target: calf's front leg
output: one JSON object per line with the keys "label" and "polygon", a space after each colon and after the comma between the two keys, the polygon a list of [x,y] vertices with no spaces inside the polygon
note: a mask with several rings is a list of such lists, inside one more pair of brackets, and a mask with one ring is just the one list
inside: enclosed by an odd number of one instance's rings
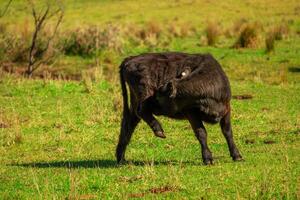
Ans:
{"label": "calf's front leg", "polygon": [[207,144],[207,133],[202,121],[201,121],[200,117],[200,113],[199,113],[195,111],[191,111],[186,114],[189,121],[193,129],[195,135],[199,142],[201,146],[202,154],[202,158],[205,165],[208,165],[213,164],[213,159],[212,154]]}

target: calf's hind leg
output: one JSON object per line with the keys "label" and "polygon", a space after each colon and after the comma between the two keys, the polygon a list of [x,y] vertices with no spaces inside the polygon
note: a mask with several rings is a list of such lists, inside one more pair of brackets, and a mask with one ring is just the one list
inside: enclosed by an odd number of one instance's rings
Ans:
{"label": "calf's hind leg", "polygon": [[205,165],[213,164],[213,161],[212,154],[207,144],[207,133],[205,128],[200,118],[201,114],[195,111],[193,111],[188,113],[187,112],[187,117],[192,127],[196,137],[200,143],[201,144],[202,156],[203,161]]}
{"label": "calf's hind leg", "polygon": [[164,131],[162,128],[162,127],[158,121],[153,115],[152,111],[151,110],[151,105],[149,105],[147,101],[144,101],[144,102],[140,104],[137,112],[140,117],[150,126],[155,135],[156,136],[162,138],[166,138],[165,134],[164,136]]}
{"label": "calf's hind leg", "polygon": [[120,133],[119,140],[116,150],[116,154],[117,162],[119,163],[125,161],[125,152],[126,148],[129,143],[135,128],[139,122],[140,120],[140,118],[135,114],[131,112],[132,113],[128,113],[127,116],[123,116],[121,125],[121,129]]}
{"label": "calf's hind leg", "polygon": [[220,124],[222,132],[227,142],[229,148],[230,154],[232,158],[234,161],[238,161],[243,160],[241,155],[240,155],[239,151],[236,146],[233,139],[232,129],[231,126],[230,111],[221,119]]}

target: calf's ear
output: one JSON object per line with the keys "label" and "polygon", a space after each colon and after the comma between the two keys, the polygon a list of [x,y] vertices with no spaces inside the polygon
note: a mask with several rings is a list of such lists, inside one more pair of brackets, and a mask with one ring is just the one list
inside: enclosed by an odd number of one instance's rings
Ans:
{"label": "calf's ear", "polygon": [[175,81],[171,81],[165,84],[165,85],[161,87],[159,91],[161,94],[169,96],[171,98],[175,98],[176,96],[177,91],[176,89],[176,85]]}
{"label": "calf's ear", "polygon": [[169,97],[171,98],[175,98],[177,93],[176,84],[176,82],[174,81],[172,81],[167,84],[167,85],[169,93]]}

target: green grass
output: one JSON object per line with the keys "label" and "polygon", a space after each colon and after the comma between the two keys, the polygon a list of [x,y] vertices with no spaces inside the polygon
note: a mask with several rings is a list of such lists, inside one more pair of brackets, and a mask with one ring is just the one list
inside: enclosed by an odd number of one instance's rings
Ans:
{"label": "green grass", "polygon": [[[102,24],[110,22],[113,23],[143,23],[150,20],[164,22],[178,18],[183,21],[187,21],[195,25],[204,25],[207,20],[214,20],[221,23],[226,26],[232,25],[233,22],[242,18],[245,18],[251,21],[259,21],[266,24],[271,23],[281,22],[282,19],[286,20],[293,19],[299,22],[299,15],[297,10],[298,2],[294,0],[288,2],[275,0],[264,1],[254,0],[253,1],[233,0],[222,1],[220,0],[214,1],[196,0],[198,1],[184,0],[177,1],[169,0],[157,1],[147,0],[141,1],[131,0],[121,1],[103,0],[99,1],[95,0],[82,1],[74,0],[64,0],[65,9],[65,13],[64,27],[74,27],[89,24]],[[19,23],[30,18],[30,11],[26,6],[26,2],[21,0],[15,0],[7,14],[8,16],[4,21]],[[5,5],[6,0],[0,0],[1,5]]]}
{"label": "green grass", "polygon": [[[170,38],[167,45],[148,45],[144,43],[133,44],[126,41],[121,52],[106,49],[100,52],[98,71],[90,71],[82,81],[69,81],[42,79],[25,79],[19,76],[3,74],[0,69],[0,199],[126,199],[136,197],[148,199],[300,199],[300,193],[300,59],[299,55],[300,43],[299,32],[300,18],[298,1],[281,1],[277,0],[263,1],[208,1],[204,0],[194,1],[185,0],[141,1],[126,0],[122,1],[96,0],[83,1],[65,0],[66,11],[61,31],[70,30],[87,25],[101,25],[111,23],[125,27],[131,24],[142,26],[151,21],[164,27],[176,18],[195,27],[198,31],[191,36]],[[157,139],[144,122],[140,123],[127,150],[128,164],[120,166],[116,165],[114,153],[119,133],[122,105],[121,94],[118,81],[118,65],[124,57],[150,51],[181,51],[193,53],[211,53],[221,63],[231,82],[233,95],[250,94],[254,98],[247,100],[232,100],[232,121],[235,140],[246,162],[235,163],[231,160],[227,146],[218,126],[206,125],[208,133],[208,142],[215,159],[214,166],[204,166],[201,159],[200,146],[193,133],[188,122],[159,117],[166,132],[167,140]],[[232,29],[234,23],[241,19],[260,23],[264,30],[259,33],[261,45],[253,49],[231,49],[238,36],[226,37],[224,31]],[[94,69],[96,56],[85,57],[61,55],[50,67],[63,72],[67,75]],[[24,1],[15,0],[5,16],[0,19],[2,23],[7,23],[11,29],[18,33],[26,30],[31,18],[24,6]],[[275,44],[275,51],[269,54],[265,53],[263,37],[270,28],[281,23],[288,24],[289,34]],[[201,39],[204,34],[204,30],[209,20],[219,23],[222,32],[215,47],[206,46]],[[0,0],[0,5],[4,5],[5,0]],[[102,76],[96,73],[103,71]],[[96,81],[92,78],[97,75]]]}
{"label": "green grass", "polygon": [[[5,199],[29,199],[33,196],[38,199],[63,198],[98,198],[113,199],[128,198],[134,195],[157,199],[195,199],[202,198],[217,199],[221,198],[228,199],[236,198],[247,199],[299,199],[299,186],[300,164],[299,160],[300,98],[300,84],[278,86],[247,82],[231,82],[233,94],[252,94],[253,100],[232,100],[233,114],[232,119],[235,139],[246,162],[233,163],[230,158],[226,143],[218,126],[207,126],[210,146],[215,158],[215,166],[204,166],[201,161],[200,148],[187,121],[177,121],[160,117],[168,138],[164,140],[156,138],[144,122],[139,125],[128,148],[127,157],[131,162],[127,165],[116,166],[114,152],[118,137],[121,112],[121,100],[118,87],[107,82],[94,83],[92,93],[86,93],[83,84],[74,82],[26,80],[7,77],[2,80],[0,90],[1,120],[8,127],[0,129],[0,196]],[[149,190],[166,186],[171,188],[169,192],[153,194]]]}

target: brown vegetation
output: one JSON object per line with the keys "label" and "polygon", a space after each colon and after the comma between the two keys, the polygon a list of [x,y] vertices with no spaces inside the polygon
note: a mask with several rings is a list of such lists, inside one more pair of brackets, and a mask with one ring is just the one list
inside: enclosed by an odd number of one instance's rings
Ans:
{"label": "brown vegetation", "polygon": [[274,39],[277,40],[281,40],[285,37],[284,36],[288,35],[289,31],[289,29],[287,25],[286,24],[282,24],[278,26],[276,26],[274,27],[272,31],[271,31],[274,36]]}
{"label": "brown vegetation", "polygon": [[174,20],[168,23],[168,29],[166,34],[167,34],[173,37],[178,37],[180,38],[189,36],[196,33],[196,31],[195,27],[191,26],[191,24],[187,22],[180,22],[176,17]]}
{"label": "brown vegetation", "polygon": [[274,51],[275,45],[275,39],[276,35],[275,37],[274,32],[269,32],[267,35],[265,40],[266,50],[267,53]]}
{"label": "brown vegetation", "polygon": [[218,27],[217,23],[213,22],[209,22],[205,30],[205,32],[207,40],[207,44],[210,46],[216,45],[214,44],[216,43],[220,33],[219,27]]}
{"label": "brown vegetation", "polygon": [[234,45],[235,48],[253,48],[257,46],[258,36],[258,28],[256,24],[249,24],[245,26],[240,33],[240,34],[235,44]]}
{"label": "brown vegetation", "polygon": [[102,50],[108,48],[117,51],[121,51],[122,47],[122,40],[120,37],[120,28],[114,25],[108,24],[105,28],[101,28],[97,26],[89,26],[85,28],[78,28],[74,30],[68,31],[62,36],[62,40],[60,41],[63,51],[67,55],[73,55],[90,56],[95,55],[98,50]]}
{"label": "brown vegetation", "polygon": [[[34,50],[31,50],[33,33],[30,27],[30,20],[25,20],[23,26],[7,28],[8,24],[0,23],[0,62],[3,71],[11,73],[24,74],[35,71],[34,77],[60,79],[68,79],[82,80],[84,74],[77,70],[65,70],[68,63],[64,63],[58,67],[55,65],[54,61],[62,62],[56,58],[60,55],[82,56],[94,61],[88,61],[91,67],[98,67],[102,75],[107,79],[113,79],[116,70],[115,66],[118,65],[120,54],[138,46],[143,50],[154,51],[158,50],[172,51],[171,45],[173,40],[177,38],[193,37],[197,38],[201,37],[201,41],[197,45],[203,45],[207,44],[212,46],[216,44],[221,36],[220,26],[215,22],[208,22],[207,27],[203,30],[205,35],[187,22],[180,21],[176,17],[174,19],[163,24],[159,22],[151,20],[142,24],[134,24],[118,25],[109,23],[101,26],[97,25],[88,25],[72,29],[67,29],[57,37],[52,39],[52,36],[55,31],[55,27],[48,26],[39,32],[38,36],[34,45]],[[259,23],[253,23],[249,24],[246,19],[240,19],[224,32],[225,36],[232,37],[237,36],[238,38],[233,47],[238,48],[251,48],[259,46],[264,47],[261,38],[263,34],[258,34],[263,29]],[[267,34],[265,41],[266,52],[272,52],[275,48],[275,41],[283,38],[289,33],[288,25],[282,24],[273,28]],[[33,55],[35,61],[38,65],[29,70],[29,54]],[[42,66],[43,70],[36,70],[37,66]],[[27,69],[23,70],[25,65],[27,65]]]}
{"label": "brown vegetation", "polygon": [[275,49],[275,41],[277,40],[281,40],[286,36],[288,35],[289,31],[289,29],[287,25],[286,24],[282,24],[274,27],[267,33],[265,41],[266,48],[266,52],[268,53],[274,51]]}
{"label": "brown vegetation", "polygon": [[240,33],[243,28],[248,22],[246,19],[242,18],[240,19],[236,21],[235,21],[233,25],[227,29],[226,29],[224,33],[226,37],[231,38],[235,36],[240,34]]}
{"label": "brown vegetation", "polygon": [[10,126],[6,124],[5,123],[0,121],[0,128],[8,128]]}

